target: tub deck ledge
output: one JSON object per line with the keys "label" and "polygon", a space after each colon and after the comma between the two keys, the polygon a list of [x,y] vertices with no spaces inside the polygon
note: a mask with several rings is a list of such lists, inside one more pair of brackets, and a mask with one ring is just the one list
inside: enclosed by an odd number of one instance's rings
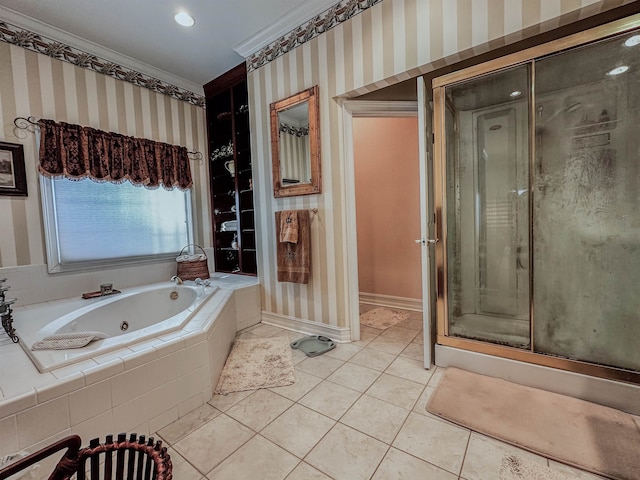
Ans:
{"label": "tub deck ledge", "polygon": [[[3,334],[0,341],[0,456],[24,449],[36,449],[42,442],[52,441],[73,431],[83,438],[91,438],[115,432],[136,429],[137,433],[149,435],[209,400],[232,344],[237,330],[260,322],[260,293],[257,279],[253,277],[227,276],[212,279],[212,284],[220,288],[181,329],[151,338],[45,373],[41,374],[19,344],[14,344]],[[20,325],[14,322],[19,336]]]}

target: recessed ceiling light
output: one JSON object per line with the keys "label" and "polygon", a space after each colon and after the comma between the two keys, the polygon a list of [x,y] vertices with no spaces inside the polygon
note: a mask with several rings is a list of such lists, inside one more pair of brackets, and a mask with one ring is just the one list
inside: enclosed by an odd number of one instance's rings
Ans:
{"label": "recessed ceiling light", "polygon": [[629,70],[629,66],[624,65],[615,68],[606,73],[608,74],[606,75],[612,75],[610,76],[618,75],[624,73]]}
{"label": "recessed ceiling light", "polygon": [[635,46],[640,44],[640,35],[636,35],[629,37],[624,43],[624,45],[630,47]]}
{"label": "recessed ceiling light", "polygon": [[510,92],[510,97],[514,98],[519,96],[523,93],[521,91],[517,90]]}
{"label": "recessed ceiling light", "polygon": [[174,17],[175,21],[179,24],[183,26],[188,27],[193,26],[195,22],[194,18],[187,13],[183,11],[179,11]]}

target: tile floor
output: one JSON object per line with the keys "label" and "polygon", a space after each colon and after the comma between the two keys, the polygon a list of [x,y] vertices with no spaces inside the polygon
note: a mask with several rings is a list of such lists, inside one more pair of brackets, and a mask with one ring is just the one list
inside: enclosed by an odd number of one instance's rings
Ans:
{"label": "tile floor", "polygon": [[[441,368],[426,371],[422,365],[421,314],[413,312],[410,318],[384,331],[362,326],[360,342],[338,345],[335,349],[318,357],[308,358],[299,350],[292,350],[297,382],[290,386],[216,396],[208,403],[156,433],[169,446],[176,480],[240,480],[244,479],[277,480],[361,480],[369,479],[498,480],[503,455],[513,452],[565,474],[570,478],[592,480],[600,478],[505,444],[447,422],[428,413],[425,406],[443,372]],[[244,338],[286,335],[293,341],[302,335],[261,324],[238,333]]]}

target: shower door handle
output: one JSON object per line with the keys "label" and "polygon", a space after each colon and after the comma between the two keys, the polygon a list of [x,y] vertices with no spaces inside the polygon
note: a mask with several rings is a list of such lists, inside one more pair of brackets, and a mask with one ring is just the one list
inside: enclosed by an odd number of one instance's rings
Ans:
{"label": "shower door handle", "polygon": [[423,245],[433,246],[438,243],[439,239],[422,238],[421,239],[417,239],[416,238],[415,243]]}

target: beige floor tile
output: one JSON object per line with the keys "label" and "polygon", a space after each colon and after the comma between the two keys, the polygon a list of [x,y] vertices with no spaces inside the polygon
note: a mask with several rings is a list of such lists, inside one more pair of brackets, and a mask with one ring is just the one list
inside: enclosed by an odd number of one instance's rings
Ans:
{"label": "beige floor tile", "polygon": [[363,333],[365,334],[361,334],[359,340],[352,342],[355,345],[364,348],[369,345],[371,341],[376,340],[374,339],[378,336],[374,335]]}
{"label": "beige floor tile", "polygon": [[435,465],[459,476],[459,474],[470,434],[469,430],[454,426],[441,421],[411,412],[392,445],[403,451]]}
{"label": "beige floor tile", "polygon": [[337,422],[303,406],[296,404],[267,426],[260,434],[279,446],[302,459]]}
{"label": "beige floor tile", "polygon": [[293,342],[302,338],[306,336],[306,334],[298,332],[288,330],[284,330],[283,335],[286,335],[290,341],[291,342]]}
{"label": "beige floor tile", "polygon": [[225,414],[221,414],[208,422],[198,429],[191,433],[175,444],[174,448],[203,474],[207,473],[256,434],[251,430]]}
{"label": "beige floor tile", "polygon": [[398,339],[396,340],[411,342],[415,338],[419,330],[409,329],[395,325],[382,332],[380,337]]}
{"label": "beige floor tile", "polygon": [[424,386],[418,383],[383,373],[366,392],[367,394],[406,409],[411,410],[422,393]]}
{"label": "beige floor tile", "polygon": [[504,456],[515,454],[527,460],[547,466],[547,459],[502,442],[487,437],[474,432],[472,432],[466,454],[464,459],[461,476],[468,480],[485,480],[491,478],[500,478],[500,470]]}
{"label": "beige floor tile", "polygon": [[353,363],[382,372],[395,360],[396,356],[373,348],[365,347],[349,361]]}
{"label": "beige floor tile", "polygon": [[292,362],[294,366],[305,360],[309,357],[302,351],[298,349],[291,349],[292,358]]}
{"label": "beige floor tile", "polygon": [[362,392],[366,391],[381,374],[379,371],[374,370],[355,364],[348,362],[342,366],[328,377],[327,380],[358,391]]}
{"label": "beige floor tile", "polygon": [[174,478],[182,480],[200,480],[205,476],[200,472],[172,448],[168,448],[168,452],[171,458],[173,466],[172,473]]}
{"label": "beige floor tile", "polygon": [[577,480],[606,480],[604,477],[569,466],[549,459],[549,468],[552,470],[568,476],[569,478]]}
{"label": "beige floor tile", "polygon": [[409,318],[405,320],[398,322],[395,326],[412,330],[419,331],[423,331],[423,323],[422,312],[411,312]]}
{"label": "beige floor tile", "polygon": [[436,367],[436,368],[431,378],[428,383],[428,386],[436,388],[440,380],[444,374],[446,370],[445,368],[441,367]]}
{"label": "beige floor tile", "polygon": [[286,480],[331,480],[331,478],[327,476],[313,467],[302,461],[291,473],[290,475],[286,477]]}
{"label": "beige floor tile", "polygon": [[388,447],[382,442],[341,424],[337,424],[314,448],[305,459],[306,462],[337,480],[365,480],[370,478],[386,453]]}
{"label": "beige floor tile", "polygon": [[410,344],[410,340],[401,340],[381,335],[380,335],[367,346],[367,348],[371,348],[395,355],[399,354]]}
{"label": "beige floor tile", "polygon": [[237,333],[235,338],[238,339],[245,339],[247,340],[264,338],[261,336],[255,335],[248,331],[241,331]]}
{"label": "beige floor tile", "polygon": [[286,330],[273,326],[265,324],[259,324],[250,328],[246,330],[252,334],[261,337],[270,337],[275,336],[279,334],[285,334]]}
{"label": "beige floor tile", "polygon": [[360,324],[360,335],[365,334],[374,336],[378,336],[384,331],[379,329],[378,329],[364,325]]}
{"label": "beige floor tile", "polygon": [[211,480],[238,480],[242,479],[279,480],[284,480],[300,461],[300,460],[260,435],[257,435],[235,452],[206,476]]}
{"label": "beige floor tile", "polygon": [[323,354],[340,360],[347,361],[360,351],[364,347],[356,345],[352,343],[345,343],[341,344],[337,344],[335,348]]}
{"label": "beige floor tile", "polygon": [[413,408],[414,412],[427,416],[431,416],[435,418],[437,417],[433,415],[426,410],[426,406],[433,393],[435,392],[435,388],[428,386],[424,390],[416,403]]}
{"label": "beige floor tile", "polygon": [[371,480],[396,480],[400,479],[413,480],[421,479],[430,480],[457,480],[458,477],[455,475],[394,448],[391,448]]}
{"label": "beige floor tile", "polygon": [[206,404],[192,411],[160,430],[158,433],[165,441],[171,445],[176,443],[185,436],[198,428],[222,412],[214,408],[210,404]]}
{"label": "beige floor tile", "polygon": [[244,391],[238,392],[230,393],[226,395],[222,395],[214,394],[212,398],[208,403],[212,406],[223,412],[227,411],[230,408],[240,401],[253,393],[253,391]]}
{"label": "beige floor tile", "polygon": [[433,374],[435,370],[435,367],[428,370],[424,368],[423,362],[406,357],[398,356],[393,362],[385,371],[385,373],[426,385]]}
{"label": "beige floor tile", "polygon": [[410,343],[400,354],[400,355],[417,360],[423,362],[424,360],[424,346],[417,343]]}
{"label": "beige floor tile", "polygon": [[412,341],[412,343],[422,345],[424,345],[424,335],[422,331],[420,331],[418,335],[416,335]]}
{"label": "beige floor tile", "polygon": [[387,444],[391,444],[396,435],[399,431],[408,415],[410,411],[397,406],[370,396],[365,394],[359,398],[356,402],[339,421],[361,432],[371,436]]}
{"label": "beige floor tile", "polygon": [[296,369],[299,369],[305,372],[324,379],[344,364],[344,361],[324,355],[314,357],[309,357],[296,365]]}
{"label": "beige floor tile", "polygon": [[361,332],[359,340],[352,342],[352,344],[361,347],[365,347],[372,341],[379,336],[378,335],[378,334],[367,333],[365,332]]}
{"label": "beige floor tile", "polygon": [[256,431],[259,431],[290,407],[293,403],[292,401],[265,389],[260,389],[255,392],[232,407],[226,413],[233,418]]}
{"label": "beige floor tile", "polygon": [[378,308],[378,306],[376,305],[364,303],[360,303],[359,306],[359,313],[362,314],[367,312],[376,308]]}
{"label": "beige floor tile", "polygon": [[279,387],[275,387],[268,389],[273,392],[295,401],[297,401],[323,380],[316,376],[304,372],[298,369],[295,369],[295,383],[291,385]]}
{"label": "beige floor tile", "polygon": [[361,394],[355,390],[327,381],[323,381],[301,399],[298,403],[329,417],[337,421],[355,402]]}

